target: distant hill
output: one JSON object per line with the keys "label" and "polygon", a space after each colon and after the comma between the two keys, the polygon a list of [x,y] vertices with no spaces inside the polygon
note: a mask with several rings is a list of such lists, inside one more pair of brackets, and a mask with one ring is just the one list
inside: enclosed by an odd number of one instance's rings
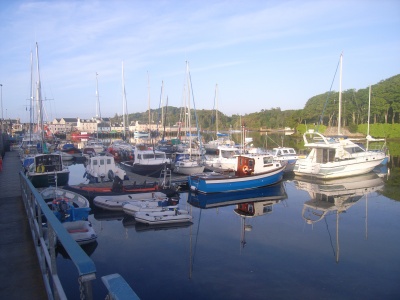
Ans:
{"label": "distant hill", "polygon": [[[266,109],[262,109],[261,111],[243,115],[236,115],[228,116],[219,111],[219,130],[222,131],[230,129],[240,129],[242,123],[248,128],[256,130],[260,128],[265,128],[274,129],[288,127],[294,128],[299,124],[315,124],[320,122],[329,127],[337,126],[338,106],[337,100],[339,96],[337,91],[326,92],[326,93],[314,96],[308,99],[303,109],[297,110],[287,110],[283,111],[278,107]],[[399,74],[379,82],[371,86],[371,116],[370,123],[400,123],[400,74]],[[368,116],[369,86],[359,90],[353,89],[346,90],[342,92],[342,127],[351,126],[356,126],[360,124],[367,123]],[[196,112],[200,128],[204,130],[215,130],[215,110],[196,110]],[[164,109],[166,126],[171,126],[180,121],[182,114],[181,108],[169,106]],[[129,119],[143,123],[148,123],[148,118],[149,114],[147,110],[146,112],[129,114]],[[152,122],[161,122],[161,109],[151,109],[150,112]],[[113,123],[117,121],[122,122],[122,116],[115,115],[112,119]],[[264,102],[268,103],[268,99]]]}

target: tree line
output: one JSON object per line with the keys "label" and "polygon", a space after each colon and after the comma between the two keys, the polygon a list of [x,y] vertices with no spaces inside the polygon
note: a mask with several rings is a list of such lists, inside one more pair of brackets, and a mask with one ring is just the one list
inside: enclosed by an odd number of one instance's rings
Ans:
{"label": "tree line", "polygon": [[[318,124],[328,126],[337,126],[338,118],[338,108],[339,92],[334,91],[314,96],[307,101],[303,109],[297,110],[287,110],[283,111],[278,107],[267,109],[262,109],[261,111],[243,115],[237,115],[228,116],[219,111],[201,109],[203,110],[191,111],[192,117],[196,114],[199,126],[203,130],[215,130],[216,113],[218,113],[219,125],[219,131],[225,131],[231,129],[240,129],[243,123],[249,129],[257,130],[261,128],[270,129],[277,129],[287,127],[295,128],[300,124]],[[342,92],[342,111],[341,124],[345,127],[357,127],[358,125],[368,123],[368,116],[369,100],[370,98],[370,124],[391,124],[400,123],[400,74],[399,74],[371,86],[371,99],[370,96],[369,87],[357,90],[353,89],[346,90]],[[150,123],[163,123],[161,119],[163,109],[165,125],[172,126],[178,122],[183,121],[184,113],[181,108],[169,106],[164,108],[150,109]],[[129,120],[139,121],[141,123],[149,123],[149,111],[140,113],[133,113],[129,114]],[[112,120],[114,122],[121,122],[122,117],[116,114]]]}

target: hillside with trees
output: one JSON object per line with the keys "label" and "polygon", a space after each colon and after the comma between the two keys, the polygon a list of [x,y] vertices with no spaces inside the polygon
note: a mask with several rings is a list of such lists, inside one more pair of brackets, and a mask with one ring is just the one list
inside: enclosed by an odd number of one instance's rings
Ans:
{"label": "hillside with trees", "polygon": [[[222,112],[218,112],[219,120],[219,130],[240,129],[241,122],[245,124],[247,128],[255,130],[262,128],[272,130],[287,127],[295,128],[300,124],[321,124],[327,126],[337,126],[339,92],[333,91],[314,96],[307,101],[303,109],[299,110],[287,110],[283,111],[278,107],[267,109],[262,109],[261,111],[243,115],[238,115],[226,116]],[[370,124],[400,124],[400,74],[399,74],[371,86]],[[366,124],[368,120],[369,86],[359,90],[351,89],[342,92],[342,126],[348,127],[350,131],[357,131],[360,124]],[[196,110],[199,125],[202,130],[215,130],[215,110]],[[171,126],[182,120],[182,112],[181,108],[168,106],[164,107],[165,121],[166,126]],[[148,111],[141,113],[135,113],[129,114],[129,120],[138,121],[141,123],[148,123],[149,115]],[[150,110],[151,122],[161,122],[161,108]],[[115,122],[122,120],[122,116],[117,115],[111,119]]]}

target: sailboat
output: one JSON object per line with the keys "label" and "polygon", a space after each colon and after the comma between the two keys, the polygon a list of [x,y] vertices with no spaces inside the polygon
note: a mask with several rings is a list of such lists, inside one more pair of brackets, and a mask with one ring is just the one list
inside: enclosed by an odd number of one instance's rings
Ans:
{"label": "sailboat", "polygon": [[67,167],[63,165],[62,155],[58,153],[49,153],[44,138],[43,113],[43,107],[41,95],[41,87],[39,67],[39,60],[38,45],[36,42],[37,70],[37,90],[38,112],[38,127],[40,128],[41,142],[41,147],[39,147],[40,153],[39,153],[33,157],[33,161],[27,168],[26,176],[30,179],[34,187],[38,188],[47,187],[51,185],[56,186],[62,186],[68,183],[70,170]]}
{"label": "sailboat", "polygon": [[[187,87],[188,85],[187,94],[187,100],[188,98],[187,105],[188,103],[187,110],[188,110],[186,115],[188,116],[189,140],[189,157],[180,160],[176,162],[174,168],[174,172],[185,175],[189,175],[197,173],[202,173],[205,167],[199,158],[201,157],[201,146],[199,155],[195,156],[199,159],[195,159],[193,156],[192,150],[192,140],[193,138],[191,132],[191,113],[190,102],[191,83],[190,79],[189,66],[187,61],[186,71],[187,69]],[[198,141],[200,138],[198,135]],[[186,109],[186,104],[185,107]]]}
{"label": "sailboat", "polygon": [[215,96],[214,96],[216,107],[216,134],[217,138],[213,140],[210,141],[204,145],[207,153],[210,154],[216,154],[219,146],[228,147],[234,147],[235,143],[230,139],[228,134],[223,133],[219,132],[219,127],[218,102],[218,84],[216,84],[215,91]]}
{"label": "sailboat", "polygon": [[340,60],[340,77],[338,127],[338,136],[332,137],[327,137],[316,131],[309,131],[303,134],[304,145],[311,150],[306,158],[297,160],[293,170],[295,175],[325,179],[330,179],[353,176],[367,173],[373,170],[376,166],[380,165],[385,158],[385,154],[381,152],[370,151],[365,149],[359,145],[341,135],[341,92],[342,60],[343,56],[341,53]]}

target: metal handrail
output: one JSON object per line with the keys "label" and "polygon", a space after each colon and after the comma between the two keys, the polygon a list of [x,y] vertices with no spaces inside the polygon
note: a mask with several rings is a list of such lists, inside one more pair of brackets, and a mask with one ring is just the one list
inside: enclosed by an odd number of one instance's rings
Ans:
{"label": "metal handrail", "polygon": [[[56,260],[56,252],[57,240],[61,243],[67,252],[77,269],[80,294],[81,299],[93,299],[91,281],[96,279],[96,268],[94,263],[91,259],[75,241],[62,225],[48,206],[38,191],[37,191],[21,170],[20,177],[22,196],[26,211],[29,220],[31,231],[40,265],[44,282],[49,299],[67,299],[58,275]],[[47,221],[47,227],[43,227],[43,216]]]}

